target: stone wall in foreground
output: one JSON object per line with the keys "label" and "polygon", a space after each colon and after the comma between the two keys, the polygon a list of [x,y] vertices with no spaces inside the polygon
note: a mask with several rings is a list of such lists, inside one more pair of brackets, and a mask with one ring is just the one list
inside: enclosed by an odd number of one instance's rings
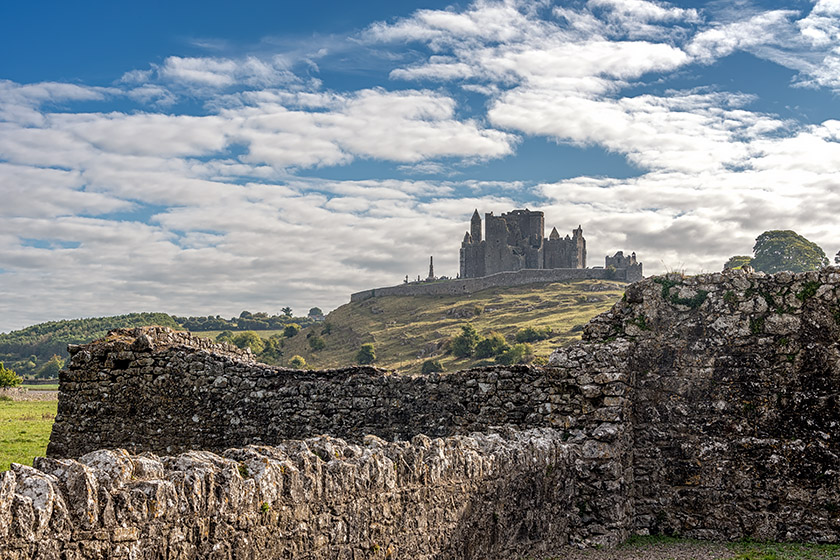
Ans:
{"label": "stone wall in foreground", "polygon": [[746,537],[762,540],[840,542],[840,269],[832,268],[816,273],[766,275],[737,273],[700,275],[686,278],[676,275],[654,278],[628,287],[623,301],[585,327],[585,343],[615,344],[614,340],[629,340],[628,372],[632,377],[632,407],[636,529],[708,539],[738,539]]}
{"label": "stone wall in foreground", "polygon": [[583,446],[565,442],[562,433],[548,428],[435,439],[417,435],[409,442],[388,443],[371,435],[356,445],[325,436],[268,447],[233,448],[219,455],[195,450],[177,456],[129,455],[125,450],[102,450],[75,459],[37,459],[34,468],[17,465],[0,475],[0,555],[4,560],[39,559],[266,559],[443,559],[520,558],[523,554],[543,556],[589,538],[592,518],[580,489],[598,474],[587,471],[581,461]]}
{"label": "stone wall in foreground", "polygon": [[[576,505],[583,520],[574,534],[567,534],[563,524],[551,526],[560,533],[547,539],[613,546],[627,537],[632,508],[629,433],[625,419],[628,408],[622,347],[593,347],[592,352],[574,351],[571,355],[582,367],[572,370],[523,366],[490,368],[426,377],[399,376],[367,366],[327,371],[296,371],[254,363],[248,355],[233,355],[227,345],[216,347],[204,340],[156,326],[113,331],[105,340],[72,348],[68,369],[62,372],[58,412],[47,454],[51,457],[77,457],[101,448],[123,448],[135,453],[171,454],[196,449],[219,452],[244,445],[284,445],[290,440],[326,434],[359,443],[369,434],[389,440],[408,440],[419,434],[435,437],[484,432],[500,426],[515,430],[540,428],[556,430],[564,442],[580,450],[569,483],[578,484]],[[595,377],[584,372],[595,360],[603,367]]]}

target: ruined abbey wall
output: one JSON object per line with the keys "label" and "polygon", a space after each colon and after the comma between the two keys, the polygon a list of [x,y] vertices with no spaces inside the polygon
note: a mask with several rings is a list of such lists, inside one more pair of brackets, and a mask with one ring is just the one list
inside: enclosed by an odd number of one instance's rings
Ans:
{"label": "ruined abbey wall", "polygon": [[623,269],[588,268],[566,269],[526,269],[513,272],[502,272],[478,278],[465,278],[435,282],[402,284],[395,286],[365,290],[351,295],[351,302],[359,302],[375,297],[441,295],[445,296],[469,294],[491,288],[506,287],[571,280],[596,279],[634,282],[642,279],[642,270],[640,266]]}
{"label": "ruined abbey wall", "polygon": [[[38,461],[38,473],[21,466],[0,477],[0,536],[12,535],[0,552],[57,543],[57,547],[88,546],[181,546],[175,558],[212,557],[188,551],[219,549],[219,558],[242,557],[250,551],[298,551],[296,558],[354,558],[364,550],[384,558],[519,558],[523,552],[548,557],[564,544],[614,544],[635,531],[700,537],[840,542],[840,269],[828,268],[818,273],[765,275],[736,271],[685,278],[674,274],[629,285],[624,300],[585,326],[583,342],[555,351],[548,367],[496,367],[414,379],[368,368],[303,373],[255,364],[247,353],[158,328],[116,331],[105,341],[73,349],[69,369],[62,373],[62,392],[48,460]],[[58,458],[78,456],[104,446],[169,455],[192,448],[214,450],[220,456],[191,452],[171,458],[146,457],[165,466],[144,471],[145,458],[130,459],[141,470],[119,488],[90,490],[99,497],[95,529],[85,524],[92,514],[66,518],[56,497],[81,489],[76,462]],[[261,479],[256,473],[274,457],[296,466],[302,488],[332,488],[324,508],[282,493],[296,485],[274,475]],[[251,475],[260,497],[220,500],[240,508],[222,523],[201,508],[218,503],[233,477],[233,464],[246,463],[243,485]],[[397,478],[380,499],[370,473],[396,469]],[[241,557],[221,543],[250,542]],[[452,465],[451,478],[421,474]],[[161,503],[181,514],[156,519]],[[363,462],[379,451],[392,463]],[[351,541],[331,541],[324,536],[337,531]],[[403,461],[412,475],[399,483]],[[387,556],[387,546],[399,546],[398,556]],[[158,480],[147,490],[132,483]],[[153,491],[155,505],[139,505]],[[192,457],[220,466],[202,468]],[[92,473],[98,484],[111,478]],[[277,517],[265,516],[263,501]]]}
{"label": "ruined abbey wall", "polygon": [[631,339],[628,370],[632,374],[633,434],[636,527],[658,533],[675,533],[700,538],[840,542],[840,300],[840,268],[800,274],[750,275],[740,273],[714,274],[683,278],[676,274],[628,286],[625,300],[586,326],[585,340]]}

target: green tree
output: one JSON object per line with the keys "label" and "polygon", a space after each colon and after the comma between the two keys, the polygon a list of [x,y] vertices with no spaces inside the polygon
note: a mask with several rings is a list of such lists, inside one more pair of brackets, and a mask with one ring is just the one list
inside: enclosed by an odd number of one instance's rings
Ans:
{"label": "green tree", "polygon": [[724,265],[724,270],[733,269],[740,269],[744,266],[751,265],[752,258],[748,256],[737,255],[730,258]]}
{"label": "green tree", "polygon": [[16,372],[10,369],[5,368],[4,364],[0,361],[0,388],[15,387],[21,384],[23,380]]}
{"label": "green tree", "polygon": [[801,272],[805,271],[816,270],[823,266],[827,266],[829,262],[823,250],[816,244],[790,230],[770,230],[759,235],[753,248],[754,256],[751,265],[758,271],[773,273],[781,271]]}
{"label": "green tree", "polygon": [[511,347],[506,351],[496,357],[496,362],[500,364],[507,365],[526,363],[534,359],[534,355],[533,348],[528,343],[520,343]]}
{"label": "green tree", "polygon": [[282,308],[281,311],[287,318],[291,318],[292,316],[292,308],[287,306],[287,307]]}
{"label": "green tree", "polygon": [[35,377],[53,379],[58,378],[59,372],[65,365],[65,360],[61,359],[58,355],[53,355],[48,362],[40,367]]}
{"label": "green tree", "polygon": [[215,341],[220,343],[224,342],[233,343],[234,337],[234,333],[228,330],[225,330],[215,337]]}
{"label": "green tree", "polygon": [[310,347],[313,351],[318,351],[324,349],[326,346],[324,339],[316,335],[308,338],[308,343]]}
{"label": "green tree", "polygon": [[497,332],[491,332],[484,338],[477,343],[475,350],[474,357],[480,359],[494,357],[504,352],[510,347],[503,336]]}
{"label": "green tree", "polygon": [[443,372],[444,369],[440,361],[431,359],[424,361],[421,367],[421,373],[425,374],[429,374],[437,372]]}
{"label": "green tree", "polygon": [[361,347],[357,353],[356,357],[359,364],[365,365],[374,363],[376,359],[375,348],[373,343],[364,343]]}
{"label": "green tree", "polygon": [[238,334],[234,337],[232,342],[238,347],[244,349],[249,347],[254,354],[259,354],[265,349],[265,344],[262,338],[254,331],[245,331]]}
{"label": "green tree", "polygon": [[312,318],[315,317],[323,316],[323,314],[322,310],[318,307],[312,307],[308,312],[308,317]]}
{"label": "green tree", "polygon": [[476,330],[472,324],[468,323],[461,327],[462,332],[452,339],[450,346],[451,351],[456,357],[463,358],[471,356],[474,352],[479,341],[479,336]]}
{"label": "green tree", "polygon": [[274,365],[279,365],[284,354],[283,350],[284,340],[281,335],[275,334],[264,341],[264,348],[258,357],[262,362]]}
{"label": "green tree", "polygon": [[303,357],[298,355],[293,355],[289,360],[288,365],[293,368],[299,369],[303,369],[306,365],[306,361]]}
{"label": "green tree", "polygon": [[551,327],[547,327],[539,328],[530,326],[518,331],[515,338],[517,342],[521,343],[541,341],[550,338],[553,333]]}
{"label": "green tree", "polygon": [[301,328],[297,323],[291,323],[286,326],[282,334],[287,338],[291,338],[295,336],[300,332]]}

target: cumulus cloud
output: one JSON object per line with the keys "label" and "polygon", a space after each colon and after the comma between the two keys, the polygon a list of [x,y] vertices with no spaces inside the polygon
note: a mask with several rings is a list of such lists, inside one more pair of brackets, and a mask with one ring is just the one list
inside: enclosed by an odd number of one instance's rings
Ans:
{"label": "cumulus cloud", "polygon": [[[40,320],[151,310],[185,314],[237,315],[242,309],[275,311],[288,304],[300,312],[315,305],[328,309],[347,301],[350,292],[425,274],[429,254],[442,274],[456,274],[459,245],[473,209],[500,213],[522,206],[545,209],[547,222],[564,232],[582,223],[589,245],[591,266],[615,250],[636,251],[649,273],[684,267],[690,272],[719,269],[729,255],[748,253],[756,235],[767,229],[794,228],[834,253],[834,210],[840,205],[840,125],[835,118],[818,123],[795,122],[754,108],[756,98],[698,78],[692,70],[742,50],[796,70],[798,85],[835,89],[840,83],[837,0],[820,0],[806,13],[787,10],[716,13],[647,0],[592,0],[575,3],[479,0],[462,9],[423,10],[389,23],[375,23],[347,43],[380,50],[379,61],[389,61],[380,86],[342,90],[307,76],[319,72],[313,65],[299,76],[288,52],[243,56],[169,57],[147,68],[126,72],[116,86],[106,88],[69,84],[0,82],[0,180],[4,203],[0,208],[0,282],[16,299],[0,298],[0,329],[20,327]],[[585,176],[543,182],[478,180],[472,173],[478,163],[507,158],[514,165],[524,137],[545,137],[559,144],[621,155],[636,169],[636,177]],[[388,163],[358,180],[323,179],[321,168],[351,164],[362,159]],[[486,95],[486,104],[467,110],[459,100],[465,92]],[[110,104],[117,99],[139,102],[144,110],[130,111]],[[178,105],[185,95],[197,102],[186,115]],[[666,89],[675,73],[691,85]],[[410,88],[396,87],[388,78],[413,81]],[[85,102],[85,112],[72,111],[75,102]]]}

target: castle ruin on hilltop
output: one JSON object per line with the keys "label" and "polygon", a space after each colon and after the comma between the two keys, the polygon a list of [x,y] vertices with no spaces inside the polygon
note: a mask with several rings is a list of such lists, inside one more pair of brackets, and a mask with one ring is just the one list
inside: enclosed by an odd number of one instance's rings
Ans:
{"label": "castle ruin on hilltop", "polygon": [[581,226],[574,230],[571,237],[561,238],[556,228],[552,229],[548,239],[544,237],[544,213],[540,211],[516,210],[495,217],[492,212],[485,214],[485,238],[482,240],[482,221],[477,209],[472,216],[470,231],[465,234],[460,251],[460,278],[474,278],[486,276],[500,272],[527,269],[586,269],[586,243]]}
{"label": "castle ruin on hilltop", "polygon": [[469,231],[465,234],[460,249],[460,271],[458,279],[436,278],[431,260],[429,275],[424,281],[417,277],[417,282],[408,282],[408,275],[402,285],[364,290],[351,295],[351,302],[359,302],[374,297],[390,296],[463,295],[490,288],[586,279],[616,280],[631,283],[643,279],[642,262],[637,262],[635,252],[626,257],[622,251],[606,257],[605,266],[588,268],[586,243],[581,225],[563,238],[554,227],[546,239],[544,235],[545,221],[543,212],[517,209],[494,217],[492,212],[485,214],[484,233],[482,237],[482,220],[477,210],[473,213]]}

